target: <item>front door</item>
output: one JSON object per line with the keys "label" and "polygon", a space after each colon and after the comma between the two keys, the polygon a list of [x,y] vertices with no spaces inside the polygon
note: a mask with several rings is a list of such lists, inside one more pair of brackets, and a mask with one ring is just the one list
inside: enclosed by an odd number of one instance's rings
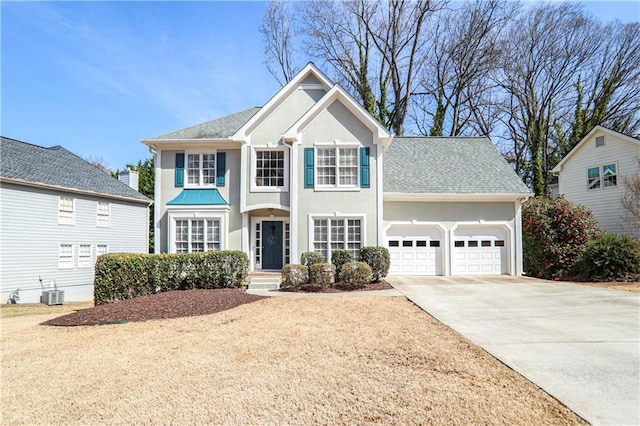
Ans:
{"label": "front door", "polygon": [[283,267],[283,221],[262,221],[262,233],[261,237],[262,247],[262,253],[263,257],[262,262],[262,269],[271,269],[278,270]]}

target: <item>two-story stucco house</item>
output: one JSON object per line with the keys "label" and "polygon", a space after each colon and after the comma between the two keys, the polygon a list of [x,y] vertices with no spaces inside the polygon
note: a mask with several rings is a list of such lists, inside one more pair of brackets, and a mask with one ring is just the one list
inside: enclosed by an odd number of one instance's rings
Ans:
{"label": "two-story stucco house", "polygon": [[156,251],[169,253],[224,249],[244,250],[250,257],[252,271],[280,270],[284,264],[298,263],[302,252],[317,251],[329,260],[334,249],[349,249],[357,257],[362,246],[388,246],[392,257],[391,273],[417,275],[522,274],[520,203],[531,194],[487,138],[418,138],[394,137],[343,89],[334,84],[313,65],[309,64],[265,105],[143,141],[155,156],[156,172],[155,219]]}
{"label": "two-story stucco house", "polygon": [[640,140],[597,125],[551,170],[558,178],[558,193],[570,201],[584,206],[591,210],[602,229],[610,232],[640,237],[640,231],[629,223],[627,214],[622,203],[626,188],[624,184],[625,177],[640,174]]}
{"label": "two-story stucco house", "polygon": [[93,300],[94,263],[98,255],[111,252],[133,252],[146,253],[148,249],[148,219],[150,200],[132,188],[59,146],[46,148],[3,137],[0,141],[0,288],[3,304],[11,292],[20,289],[20,303],[39,303],[42,292],[40,278],[47,290],[54,279],[59,290],[64,290],[64,301]]}

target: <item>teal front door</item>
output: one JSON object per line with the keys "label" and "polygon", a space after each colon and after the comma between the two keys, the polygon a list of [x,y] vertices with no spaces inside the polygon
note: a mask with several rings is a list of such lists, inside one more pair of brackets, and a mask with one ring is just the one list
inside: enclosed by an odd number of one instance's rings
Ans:
{"label": "teal front door", "polygon": [[278,270],[283,267],[283,221],[262,221],[262,234],[261,238],[262,244],[262,269],[273,269]]}

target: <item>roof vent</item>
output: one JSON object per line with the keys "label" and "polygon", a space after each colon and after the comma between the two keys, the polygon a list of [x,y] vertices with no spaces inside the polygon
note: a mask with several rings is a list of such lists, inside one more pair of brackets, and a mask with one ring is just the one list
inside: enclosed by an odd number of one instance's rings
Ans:
{"label": "roof vent", "polygon": [[124,171],[118,172],[118,180],[123,183],[130,187],[136,191],[138,191],[139,181],[139,176],[137,172],[129,169]]}
{"label": "roof vent", "polygon": [[595,146],[598,147],[604,146],[604,136],[597,136],[595,139]]}

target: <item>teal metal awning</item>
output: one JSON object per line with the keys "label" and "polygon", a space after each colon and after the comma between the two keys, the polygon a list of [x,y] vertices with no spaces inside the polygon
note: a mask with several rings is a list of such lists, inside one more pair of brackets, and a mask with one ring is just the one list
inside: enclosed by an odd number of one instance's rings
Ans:
{"label": "teal metal awning", "polygon": [[217,189],[184,189],[178,196],[166,204],[171,206],[182,205],[219,205],[228,206],[227,202],[221,195]]}

